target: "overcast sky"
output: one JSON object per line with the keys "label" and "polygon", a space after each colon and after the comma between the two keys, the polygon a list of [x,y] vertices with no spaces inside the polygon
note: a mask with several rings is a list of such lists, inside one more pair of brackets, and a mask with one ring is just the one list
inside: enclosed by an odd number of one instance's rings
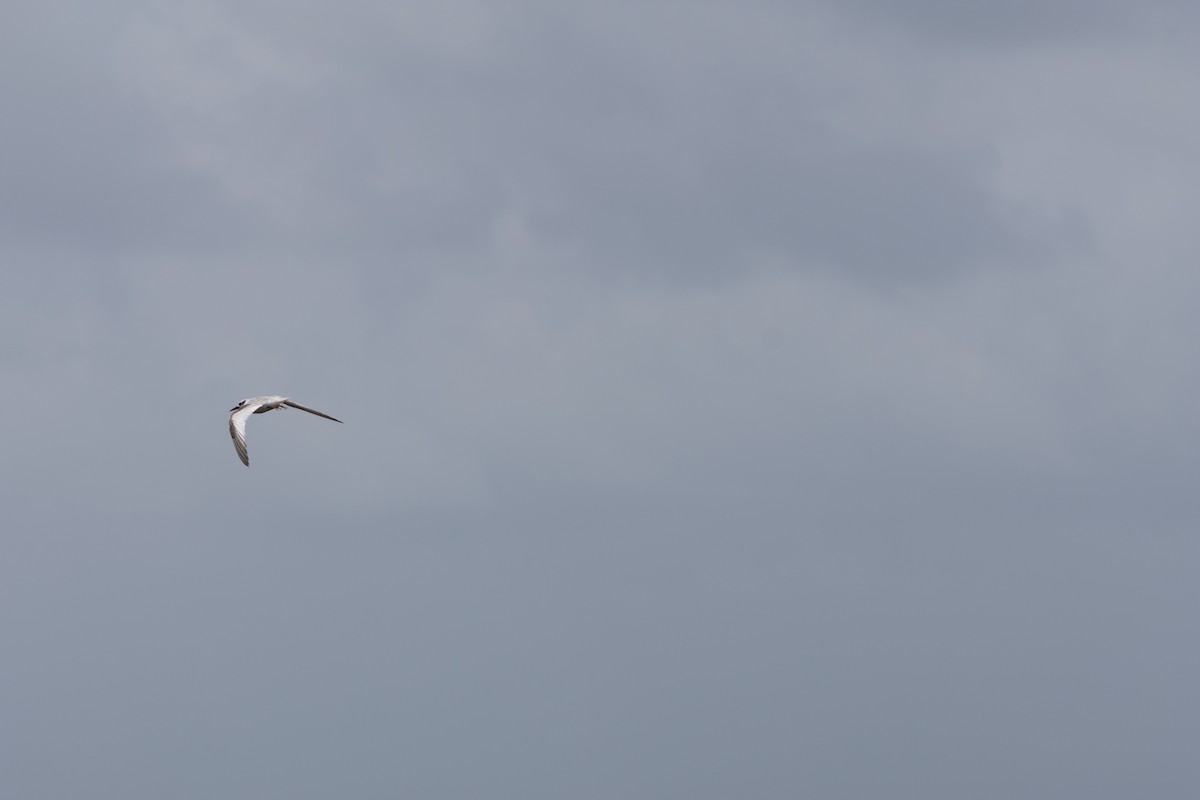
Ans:
{"label": "overcast sky", "polygon": [[[17,798],[511,798],[518,800],[885,798],[889,800],[1195,798],[1200,789],[1198,393],[1200,146],[1200,12],[1183,0],[536,2],[8,2],[0,11],[0,495],[0,795]],[[292,410],[252,418],[247,470],[231,446],[225,416],[242,397],[279,393],[344,420],[342,426]]]}

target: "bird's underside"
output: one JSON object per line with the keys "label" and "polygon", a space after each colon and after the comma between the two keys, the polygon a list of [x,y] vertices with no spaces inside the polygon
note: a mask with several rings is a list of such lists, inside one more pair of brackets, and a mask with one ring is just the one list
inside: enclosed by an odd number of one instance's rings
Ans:
{"label": "bird's underside", "polygon": [[326,419],[341,423],[338,419],[310,408],[297,404],[282,396],[259,396],[243,400],[230,410],[229,425],[230,433],[237,453],[242,462],[248,467],[249,459],[246,441],[245,425],[248,418],[253,414],[259,414],[286,407],[295,408]]}

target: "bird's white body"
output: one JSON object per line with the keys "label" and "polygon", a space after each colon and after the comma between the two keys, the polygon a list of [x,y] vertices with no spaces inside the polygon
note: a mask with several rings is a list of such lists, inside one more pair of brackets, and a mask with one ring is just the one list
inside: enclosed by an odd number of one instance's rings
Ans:
{"label": "bird's white body", "polygon": [[230,411],[229,428],[237,453],[244,464],[248,467],[249,461],[245,430],[246,422],[252,414],[258,414],[277,409],[292,407],[340,423],[341,421],[323,413],[297,404],[282,396],[259,396],[242,400]]}

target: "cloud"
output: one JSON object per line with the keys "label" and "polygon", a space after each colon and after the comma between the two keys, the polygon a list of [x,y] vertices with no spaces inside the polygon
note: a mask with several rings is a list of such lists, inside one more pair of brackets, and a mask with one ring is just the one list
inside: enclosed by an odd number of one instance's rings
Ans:
{"label": "cloud", "polygon": [[9,112],[2,123],[6,144],[0,163],[6,178],[0,192],[0,223],[10,247],[87,253],[94,261],[112,254],[178,247],[207,250],[234,242],[246,236],[239,214],[208,179],[178,163],[172,145],[149,108],[124,82],[118,55],[122,40],[121,15],[103,22],[95,37],[81,37],[51,14],[19,13],[5,34],[4,70],[9,77],[5,99]]}
{"label": "cloud", "polygon": [[[1103,4],[1077,28],[1070,3],[1008,5],[998,22],[982,7],[762,2],[583,5],[351,2],[335,8],[132,3],[67,17],[44,8],[7,10],[0,48],[4,186],[0,188],[0,374],[8,423],[0,432],[5,557],[0,564],[5,778],[12,792],[130,798],[180,795],[395,796],[1079,796],[1180,795],[1195,782],[1186,742],[1194,565],[1194,227],[1196,142],[1187,18],[1167,3],[1136,10]],[[244,396],[278,392],[346,420],[343,426],[280,411],[252,422],[253,469],[239,464],[226,430],[226,410]],[[1155,14],[1182,21],[1165,37]]]}
{"label": "cloud", "polygon": [[891,25],[921,38],[944,44],[1005,47],[1050,44],[1099,38],[1111,40],[1153,33],[1165,33],[1179,23],[1195,23],[1192,7],[1177,0],[1164,0],[1132,6],[1118,2],[1089,3],[1078,0],[1053,0],[1049,2],[1018,2],[999,5],[979,2],[958,3],[941,0],[920,0],[899,4],[868,0],[853,0],[837,6],[839,12],[849,11],[863,22],[884,20]]}
{"label": "cloud", "polygon": [[[830,123],[842,101],[831,85],[851,93],[880,66],[822,46],[818,35],[830,24],[805,13],[779,15],[778,23],[807,44],[792,55],[758,25],[719,26],[717,8],[663,19],[676,26],[671,47],[642,28],[639,16],[622,9],[575,18],[534,11],[519,25],[481,11],[473,29],[409,50],[382,44],[437,20],[386,13],[368,4],[349,17],[372,26],[362,42],[345,35],[347,20],[332,21],[329,31],[216,12],[142,21],[123,37],[130,46],[118,78],[133,87],[107,148],[136,147],[139,137],[156,142],[152,161],[108,155],[87,159],[91,169],[122,163],[120,176],[98,175],[84,185],[105,185],[129,199],[116,205],[76,199],[94,233],[133,243],[189,235],[195,246],[231,247],[246,237],[307,253],[354,254],[357,260],[428,258],[436,252],[482,251],[496,227],[512,219],[592,272],[670,281],[729,279],[764,262],[897,284],[943,279],[988,264],[1054,251],[1069,234],[993,190],[994,150],[987,139],[947,148],[941,139],[877,136]],[[73,172],[68,163],[47,176],[48,191]],[[866,54],[878,43],[864,38],[849,49]],[[77,106],[68,98],[46,104],[68,113]],[[51,152],[36,161],[49,164],[63,160]]]}

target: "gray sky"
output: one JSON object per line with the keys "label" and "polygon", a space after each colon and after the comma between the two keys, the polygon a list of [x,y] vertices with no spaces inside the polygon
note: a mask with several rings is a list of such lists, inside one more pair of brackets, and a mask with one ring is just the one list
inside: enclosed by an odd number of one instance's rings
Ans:
{"label": "gray sky", "polygon": [[[1188,2],[724,2],[239,2],[9,3],[0,13],[0,381],[9,423],[1,430],[0,791],[23,798],[910,798],[1192,798],[1200,791],[1197,590],[1197,257],[1195,211],[1200,205],[1199,15]],[[254,418],[248,429],[253,468],[240,465],[226,431],[226,411],[243,397],[279,393],[343,419],[343,426],[291,411]]]}

